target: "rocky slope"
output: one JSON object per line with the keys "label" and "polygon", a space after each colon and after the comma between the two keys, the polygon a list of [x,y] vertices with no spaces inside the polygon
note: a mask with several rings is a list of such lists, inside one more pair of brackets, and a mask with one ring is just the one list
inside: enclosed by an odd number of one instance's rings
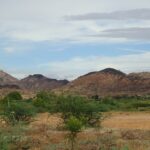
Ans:
{"label": "rocky slope", "polygon": [[27,77],[21,80],[19,80],[6,73],[2,71],[0,71],[0,88],[1,90],[6,89],[16,90],[17,89],[29,91],[36,91],[47,90],[51,90],[59,87],[63,87],[62,86],[67,84],[69,82],[66,80],[61,80],[51,79],[39,74],[31,75],[30,75]]}
{"label": "rocky slope", "polygon": [[35,92],[43,90],[54,90],[57,92],[62,92],[71,93],[89,96],[95,96],[97,95],[101,97],[106,96],[111,96],[132,95],[140,95],[138,96],[150,94],[150,73],[148,72],[134,73],[128,74],[128,75],[118,70],[116,70],[112,68],[108,68],[97,72],[92,72],[85,75],[81,76],[73,81],[71,82],[66,81],[68,80],[61,80],[51,79],[39,74],[31,75],[21,80],[19,80],[6,73],[2,71],[0,71],[0,90],[3,89],[19,89],[24,91]]}
{"label": "rocky slope", "polygon": [[98,72],[92,72],[82,76],[71,82],[61,91],[66,92],[78,94],[90,96],[96,96],[94,95],[103,96],[112,96],[131,95],[137,95],[150,94],[150,79],[148,76],[148,75],[137,73],[136,75],[135,73],[131,74],[128,75],[122,72],[111,68],[108,68]]}
{"label": "rocky slope", "polygon": [[20,88],[18,84],[19,80],[8,74],[3,71],[0,71],[0,89],[6,88],[10,88],[19,89]]}
{"label": "rocky slope", "polygon": [[133,77],[146,79],[150,79],[150,72],[141,72],[139,73],[130,73],[129,76]]}
{"label": "rocky slope", "polygon": [[27,77],[21,80],[20,81],[20,86],[24,89],[32,90],[35,91],[46,90],[50,90],[58,88],[63,86],[67,84],[69,82],[66,80],[61,80],[51,79],[39,74],[34,74],[36,75],[30,75]]}

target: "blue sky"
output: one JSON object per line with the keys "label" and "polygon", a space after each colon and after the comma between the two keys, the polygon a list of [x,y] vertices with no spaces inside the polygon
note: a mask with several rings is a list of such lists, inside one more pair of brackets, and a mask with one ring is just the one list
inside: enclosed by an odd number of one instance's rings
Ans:
{"label": "blue sky", "polygon": [[149,0],[144,0],[140,1],[134,0],[112,0],[110,4],[110,0],[75,0],[77,1],[69,0],[61,0],[63,1],[53,0],[0,0],[0,69],[1,69],[13,75],[18,78],[22,78],[30,74],[40,73],[52,78],[64,79],[65,78],[71,80],[83,74],[93,71],[97,71],[108,67],[112,67],[123,71],[127,73],[143,71],[150,71],[150,4]]}

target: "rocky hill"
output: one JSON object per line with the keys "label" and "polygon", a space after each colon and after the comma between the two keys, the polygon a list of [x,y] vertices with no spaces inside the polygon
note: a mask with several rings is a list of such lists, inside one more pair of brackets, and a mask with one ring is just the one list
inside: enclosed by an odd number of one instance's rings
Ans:
{"label": "rocky hill", "polygon": [[36,91],[47,90],[51,90],[59,87],[63,87],[62,86],[67,84],[69,82],[66,80],[61,80],[51,79],[39,74],[31,75],[30,75],[27,77],[21,80],[19,80],[13,77],[7,73],[3,72],[5,71],[0,71],[0,88],[1,90],[6,89],[17,90],[17,89],[29,91]]}
{"label": "rocky hill", "polygon": [[138,74],[133,73],[128,75],[118,70],[112,68],[108,68],[97,72],[92,72],[82,76],[71,82],[63,89],[62,90],[63,92],[67,92],[71,93],[84,95],[91,96],[96,96],[94,95],[103,96],[110,96],[133,95],[137,95],[150,94],[150,78],[148,78],[148,75]]}
{"label": "rocky hill", "polygon": [[51,79],[44,76],[40,74],[30,75],[27,77],[21,80],[19,80],[6,73],[2,71],[0,71],[0,89],[2,91],[1,89],[19,89],[25,91],[31,92],[35,92],[45,90],[54,90],[57,92],[63,92],[76,94],[90,96],[97,96],[101,97],[106,96],[114,96],[129,95],[127,96],[134,95],[140,95],[138,96],[150,94],[150,73],[148,72],[134,73],[126,74],[118,70],[112,68],[108,68],[103,70],[95,72],[91,72],[85,75],[81,76],[73,81],[69,82],[66,80],[61,80]]}
{"label": "rocky hill", "polygon": [[3,72],[5,71],[0,71],[0,89],[6,88],[10,89],[8,88],[12,89],[13,87],[15,89],[19,89],[20,88],[18,84],[19,80],[15,78],[7,73]]}
{"label": "rocky hill", "polygon": [[30,75],[27,77],[21,80],[20,81],[20,86],[24,89],[32,90],[35,91],[46,90],[50,90],[58,88],[63,86],[67,84],[69,82],[66,80],[61,80],[51,79],[44,76],[40,74],[36,74],[34,75]]}
{"label": "rocky hill", "polygon": [[129,76],[137,78],[150,79],[150,72],[142,72],[138,73],[130,73]]}
{"label": "rocky hill", "polygon": [[5,71],[0,71],[0,85],[11,84],[17,83],[18,81],[19,80],[4,72]]}

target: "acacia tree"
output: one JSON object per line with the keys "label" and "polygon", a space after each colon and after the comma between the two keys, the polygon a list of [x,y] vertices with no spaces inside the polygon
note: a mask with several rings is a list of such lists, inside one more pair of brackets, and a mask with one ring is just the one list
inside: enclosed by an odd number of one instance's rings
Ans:
{"label": "acacia tree", "polygon": [[94,126],[100,118],[101,117],[101,113],[99,112],[99,108],[97,104],[83,97],[75,96],[61,96],[57,103],[56,107],[57,111],[62,113],[62,116],[65,122],[72,116],[74,116],[80,120],[85,125],[87,125]]}
{"label": "acacia tree", "polygon": [[63,118],[67,128],[68,131],[69,129],[69,139],[71,143],[71,150],[74,150],[74,147],[78,133],[80,132],[83,126],[88,126],[97,127],[99,126],[102,115],[101,114],[99,111],[99,108],[96,102],[90,101],[87,99],[83,97],[75,96],[62,96],[58,102],[57,103],[57,110],[62,113]]}
{"label": "acacia tree", "polygon": [[25,122],[29,122],[31,118],[35,113],[36,111],[32,104],[31,104],[24,100],[22,100],[22,97],[20,93],[16,92],[13,92],[7,95],[6,96],[1,102],[1,115],[2,115],[4,120],[9,124],[14,125],[20,122],[21,121]]}
{"label": "acacia tree", "polygon": [[77,135],[80,131],[81,133],[81,130],[83,126],[82,122],[80,120],[73,116],[71,116],[66,123],[66,127],[69,131],[69,136],[68,137],[71,143],[71,150],[74,150],[74,145],[76,141]]}

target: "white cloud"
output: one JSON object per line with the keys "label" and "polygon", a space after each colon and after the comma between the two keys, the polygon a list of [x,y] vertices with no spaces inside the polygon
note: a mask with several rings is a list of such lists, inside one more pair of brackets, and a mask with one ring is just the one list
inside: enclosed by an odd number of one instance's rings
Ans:
{"label": "white cloud", "polygon": [[100,34],[94,35],[92,36],[96,37],[100,37],[99,38],[103,37],[107,38],[105,37],[113,38],[117,38],[121,39],[122,38],[128,40],[132,40],[145,41],[149,41],[150,39],[150,28],[119,28],[115,29],[110,29],[102,31]]}
{"label": "white cloud", "polygon": [[81,21],[86,20],[150,20],[150,9],[146,8],[144,10],[144,8],[142,9],[137,9],[129,10],[119,11],[115,11],[110,13],[106,12],[108,13],[91,13],[78,15],[68,16],[63,17],[67,20],[75,20],[73,21],[77,20]]}
{"label": "white cloud", "polygon": [[[138,1],[136,0],[112,0],[110,3],[110,0],[75,0],[77,1],[71,0],[20,0],[22,1],[16,0],[0,0],[0,37],[11,38],[17,40],[46,41],[44,40],[54,41],[58,41],[67,39],[74,41],[79,41],[83,42],[87,41],[100,41],[100,39],[94,38],[90,39],[87,35],[91,34],[95,34],[105,29],[118,28],[122,28],[126,23],[126,26],[131,26],[135,25],[138,27],[145,27],[145,22],[140,21],[135,23],[123,22],[116,23],[108,22],[102,22],[100,23],[94,20],[82,22],[79,21],[75,22],[70,22],[63,20],[63,16],[69,15],[70,16],[75,15],[86,14],[94,12],[98,13],[109,12],[122,10],[126,11],[131,9],[135,9],[148,8],[150,2],[147,0]],[[139,15],[134,14],[138,20]],[[144,16],[149,15],[145,12],[144,11]],[[150,23],[146,23],[149,27]],[[127,21],[128,20],[128,16],[126,16]],[[143,16],[141,14],[141,19]],[[109,42],[109,38],[107,37],[107,38]]]}
{"label": "white cloud", "polygon": [[93,56],[85,58],[74,58],[69,60],[63,61],[61,61],[51,62],[39,65],[39,68],[48,74],[48,72],[51,72],[55,77],[60,78],[67,78],[71,80],[83,74],[93,71],[98,71],[105,68],[110,67],[118,69],[127,72],[125,73],[140,71],[149,71],[150,69],[150,52],[145,52],[141,53],[129,55],[119,56],[110,57],[98,56]]}
{"label": "white cloud", "polygon": [[[148,0],[86,0],[0,0],[0,38],[8,42],[7,46],[4,42],[5,49],[1,49],[6,52],[11,54],[17,51],[24,50],[33,49],[28,47],[26,49],[26,44],[17,45],[17,42],[26,43],[36,41],[36,42],[43,41],[47,41],[54,42],[63,40],[68,43],[69,41],[74,43],[78,42],[91,43],[100,42],[109,44],[111,42],[127,42],[131,40],[142,40],[147,42],[150,39],[149,34],[150,23],[149,19],[150,1]],[[106,67],[113,67],[127,72],[139,70],[140,71],[148,70],[150,65],[150,53],[144,51],[139,54],[111,57],[93,56],[85,58],[76,58],[64,61],[49,62],[41,66],[39,66],[39,70],[34,68],[27,72],[23,70],[18,71],[19,69],[11,72],[16,76],[21,77],[28,74],[41,73],[52,77],[72,79],[82,74],[86,73],[90,71],[100,70]],[[63,16],[78,16],[84,14],[90,14],[94,12],[97,14],[108,13],[103,16],[108,19],[108,14],[110,18],[113,18],[113,20],[98,20],[70,21],[66,21]],[[117,11],[118,12],[123,12],[123,14],[118,14],[118,18],[114,19],[117,15],[113,13]],[[15,45],[7,40],[9,39],[16,42],[16,45]],[[64,50],[64,47],[60,48],[55,51],[60,51]],[[147,11],[143,11],[145,7]],[[119,18],[123,16],[123,20]],[[99,35],[97,36],[89,36],[91,35]],[[131,15],[132,11],[135,13]]]}

